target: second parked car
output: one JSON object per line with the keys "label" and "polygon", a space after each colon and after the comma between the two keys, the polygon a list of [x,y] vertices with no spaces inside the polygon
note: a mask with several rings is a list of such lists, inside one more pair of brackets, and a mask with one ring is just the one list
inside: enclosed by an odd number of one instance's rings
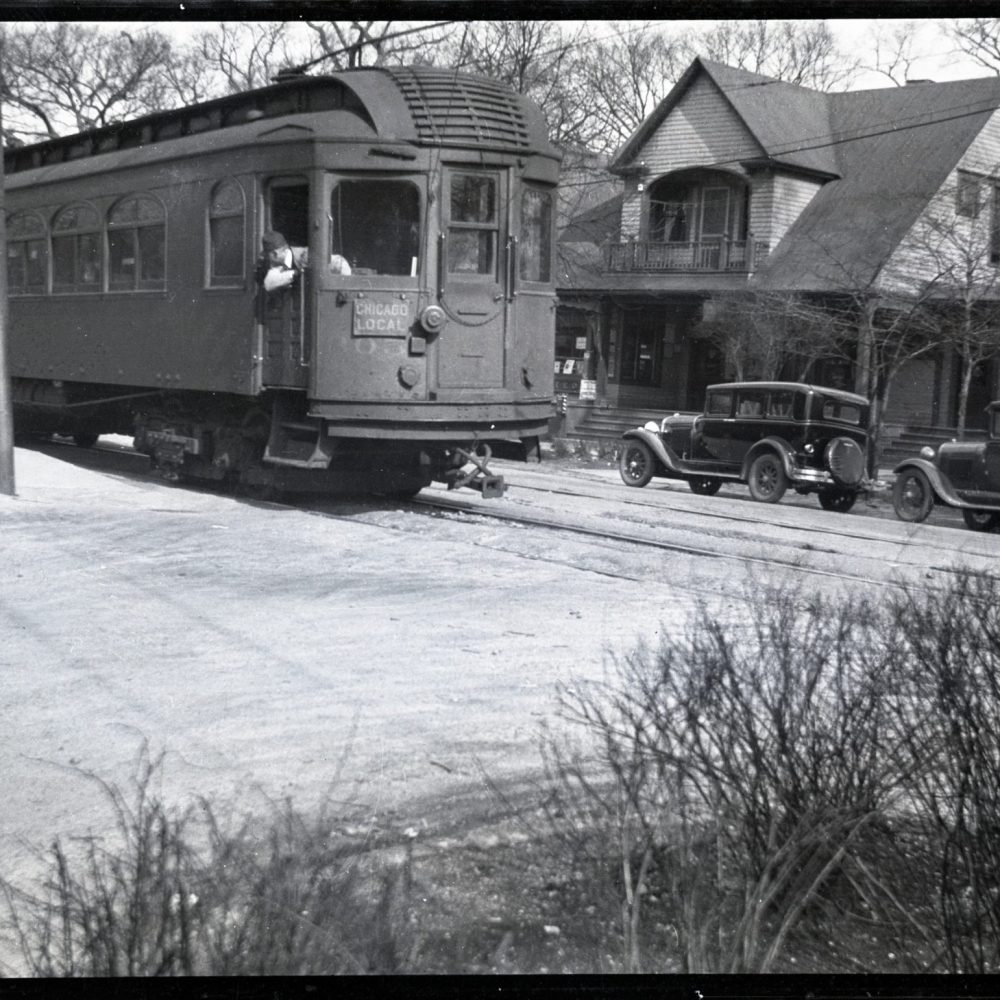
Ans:
{"label": "second parked car", "polygon": [[618,469],[628,486],[643,487],[655,476],[684,480],[695,493],[714,495],[725,482],[746,482],[753,499],[774,504],[791,488],[800,493],[816,493],[824,509],[848,512],[866,485],[868,441],[868,402],[864,397],[835,389],[799,383],[773,382],[747,382],[712,385],[707,390],[704,411],[698,415],[677,414],[626,432]]}
{"label": "second parked car", "polygon": [[926,519],[936,503],[961,509],[967,527],[977,531],[990,531],[1000,527],[1000,400],[988,405],[989,435],[987,440],[945,442],[936,449],[926,447],[920,457],[905,460],[894,469],[896,477],[893,492],[893,506],[898,517],[908,522],[919,522]]}

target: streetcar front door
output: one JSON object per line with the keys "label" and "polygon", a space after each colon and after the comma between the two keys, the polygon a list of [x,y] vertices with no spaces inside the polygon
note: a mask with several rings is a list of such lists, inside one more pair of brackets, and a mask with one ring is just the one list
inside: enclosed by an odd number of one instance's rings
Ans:
{"label": "streetcar front door", "polygon": [[504,387],[508,244],[507,177],[502,170],[452,166],[444,170],[441,204],[441,242],[438,269],[439,300],[450,320],[436,340],[438,387],[445,389]]}
{"label": "streetcar front door", "polygon": [[[308,308],[308,275],[304,269],[299,271],[292,285],[270,291],[258,289],[258,318],[261,329],[262,382],[265,386],[303,387],[307,385],[306,327]],[[271,178],[265,189],[265,229],[281,233],[298,259],[309,244],[309,185],[306,178],[299,176]]]}

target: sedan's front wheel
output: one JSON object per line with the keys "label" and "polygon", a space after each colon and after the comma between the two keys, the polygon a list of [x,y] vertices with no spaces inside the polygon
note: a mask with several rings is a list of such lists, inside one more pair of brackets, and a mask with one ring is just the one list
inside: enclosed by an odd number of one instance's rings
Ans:
{"label": "sedan's front wheel", "polygon": [[748,482],[749,491],[754,500],[767,503],[778,503],[788,488],[788,480],[782,463],[778,455],[772,452],[767,452],[757,457],[751,465]]}
{"label": "sedan's front wheel", "polygon": [[643,487],[649,483],[653,476],[655,465],[655,458],[651,450],[644,442],[637,440],[627,441],[619,459],[619,472],[624,483],[631,487]]}
{"label": "sedan's front wheel", "polygon": [[935,498],[932,486],[926,474],[921,469],[908,469],[898,475],[893,488],[893,507],[898,518],[911,523],[922,522],[928,517],[933,507]]}

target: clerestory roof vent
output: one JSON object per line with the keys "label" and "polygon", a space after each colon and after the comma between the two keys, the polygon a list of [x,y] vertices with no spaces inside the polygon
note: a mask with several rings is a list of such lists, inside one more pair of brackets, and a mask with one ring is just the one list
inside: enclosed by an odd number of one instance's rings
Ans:
{"label": "clerestory roof vent", "polygon": [[490,79],[434,69],[403,67],[388,70],[400,89],[411,113],[420,139],[436,143],[490,145],[506,148],[525,149],[530,148],[529,129],[519,97],[506,86]]}

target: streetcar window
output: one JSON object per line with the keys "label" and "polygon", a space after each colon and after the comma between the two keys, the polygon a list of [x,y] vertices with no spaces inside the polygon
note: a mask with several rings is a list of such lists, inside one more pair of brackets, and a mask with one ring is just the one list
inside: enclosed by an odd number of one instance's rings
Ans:
{"label": "streetcar window", "polygon": [[420,198],[418,188],[410,181],[381,179],[341,179],[331,193],[330,216],[330,254],[345,257],[353,274],[415,276],[420,246]]}
{"label": "streetcar window", "polygon": [[165,288],[165,213],[161,202],[148,195],[126,197],[114,205],[108,214],[108,286],[111,291],[156,290]]}
{"label": "streetcar window", "polygon": [[94,292],[102,291],[102,253],[99,217],[93,206],[80,204],[68,207],[57,214],[52,224],[53,291],[59,292],[88,291]]}
{"label": "streetcar window", "polygon": [[233,181],[227,180],[217,184],[212,193],[209,214],[209,284],[213,287],[225,287],[242,286],[244,279],[245,257],[244,247],[245,203],[241,187]]}
{"label": "streetcar window", "polygon": [[547,192],[529,188],[525,190],[522,199],[521,226],[518,250],[520,276],[524,281],[549,282],[551,271],[551,250],[552,196]]}
{"label": "streetcar window", "polygon": [[10,217],[7,223],[8,288],[11,295],[45,293],[46,287],[48,254],[44,220],[32,213],[16,213]]}
{"label": "streetcar window", "polygon": [[498,227],[497,208],[497,178],[489,175],[462,173],[454,173],[451,177],[450,206],[450,222],[448,236],[448,272],[456,274],[496,275]]}

